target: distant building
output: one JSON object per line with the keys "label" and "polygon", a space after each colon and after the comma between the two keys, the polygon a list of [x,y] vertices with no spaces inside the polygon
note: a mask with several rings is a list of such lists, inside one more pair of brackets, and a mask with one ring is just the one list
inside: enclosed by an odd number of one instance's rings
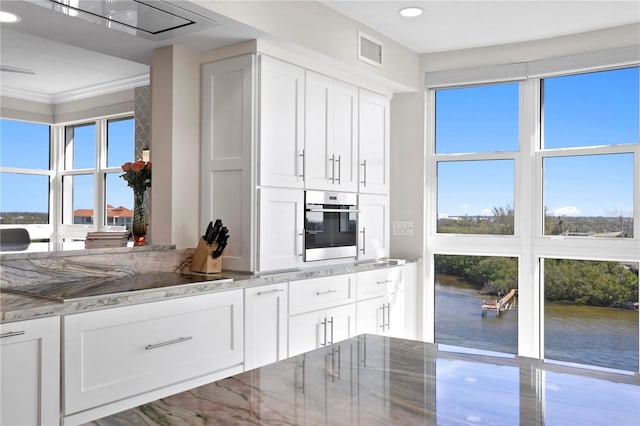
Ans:
{"label": "distant building", "polygon": [[[133,211],[123,206],[115,207],[111,205],[107,205],[107,226],[125,226],[130,230],[132,222]],[[79,209],[74,211],[74,224],[93,224],[94,220],[94,213],[93,209]]]}

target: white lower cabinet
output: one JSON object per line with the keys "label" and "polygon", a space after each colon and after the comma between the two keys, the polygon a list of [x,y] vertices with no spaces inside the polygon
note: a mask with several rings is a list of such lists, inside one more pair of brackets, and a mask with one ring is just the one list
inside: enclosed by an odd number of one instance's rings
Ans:
{"label": "white lower cabinet", "polygon": [[351,337],[355,336],[356,308],[354,303],[349,304],[321,311],[316,311],[289,317],[289,356],[293,356],[347,339]]}
{"label": "white lower cabinet", "polygon": [[60,365],[60,327],[59,316],[0,324],[0,362],[1,366],[0,385],[0,425],[59,425]]}
{"label": "white lower cabinet", "polygon": [[289,356],[297,355],[323,346],[327,346],[355,335],[355,303],[356,290],[355,286],[356,274],[346,274],[289,282]]}
{"label": "white lower cabinet", "polygon": [[288,286],[286,282],[277,284],[254,287],[245,289],[245,371],[255,368],[287,358],[287,330]]}
{"label": "white lower cabinet", "polygon": [[[76,314],[63,317],[64,347],[64,416],[149,393],[147,400],[154,400],[172,393],[194,387],[194,379],[205,378],[210,381],[243,371],[243,290],[239,289],[163,301]],[[144,396],[129,404],[113,405],[109,410],[95,410],[97,418],[146,402]],[[82,415],[66,423],[91,420],[91,416]],[[170,386],[181,383],[184,389]],[[151,391],[163,390],[160,394]]]}
{"label": "white lower cabinet", "polygon": [[370,333],[402,338],[406,337],[405,328],[405,288],[403,267],[395,267],[357,273],[357,334]]}

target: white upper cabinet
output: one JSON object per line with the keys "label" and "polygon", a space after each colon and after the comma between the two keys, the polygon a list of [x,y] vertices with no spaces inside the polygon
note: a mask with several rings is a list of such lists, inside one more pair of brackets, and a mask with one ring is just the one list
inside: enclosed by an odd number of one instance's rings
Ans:
{"label": "white upper cabinet", "polygon": [[359,220],[359,231],[358,260],[384,258],[389,256],[389,200],[388,195],[359,194],[359,207],[360,211]]}
{"label": "white upper cabinet", "polygon": [[315,73],[307,71],[305,98],[306,102],[305,115],[305,188],[310,189],[324,190],[357,191],[357,144],[358,116],[357,111],[358,89],[354,86],[349,85]]}
{"label": "white upper cabinet", "polygon": [[259,185],[295,188],[303,188],[304,134],[304,107],[305,73],[304,69],[267,56],[262,55],[258,58],[260,62],[259,81],[260,92],[259,103],[259,155],[258,159],[259,179]]}
{"label": "white upper cabinet", "polygon": [[389,107],[389,99],[384,96],[360,89],[359,94],[359,172],[360,177],[359,192],[364,193],[387,194],[389,190]]}
{"label": "white upper cabinet", "polygon": [[304,222],[303,214],[304,206],[304,192],[300,190],[281,188],[266,188],[262,187],[259,194],[259,270],[262,271],[293,268],[301,265],[303,261],[303,244]]}

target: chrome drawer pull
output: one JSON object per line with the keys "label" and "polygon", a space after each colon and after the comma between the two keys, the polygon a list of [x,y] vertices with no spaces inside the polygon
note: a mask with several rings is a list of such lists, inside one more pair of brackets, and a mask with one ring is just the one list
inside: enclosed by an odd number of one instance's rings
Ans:
{"label": "chrome drawer pull", "polygon": [[330,289],[330,290],[319,292],[321,291],[317,292],[316,293],[317,296],[326,294],[335,293],[338,291],[334,289]]}
{"label": "chrome drawer pull", "polygon": [[156,344],[152,344],[145,346],[145,350],[149,350],[174,344],[175,344],[187,341],[192,340],[193,336],[188,336],[190,337],[182,337],[172,340]]}
{"label": "chrome drawer pull", "polygon": [[17,331],[15,332],[7,332],[0,334],[0,338],[14,337],[15,336],[24,335],[25,333],[25,331]]}
{"label": "chrome drawer pull", "polygon": [[284,289],[273,289],[271,290],[258,292],[257,294],[258,296],[262,295],[275,293],[284,291]]}
{"label": "chrome drawer pull", "polygon": [[394,281],[390,280],[384,280],[382,281],[377,281],[377,284],[380,284],[391,283]]}

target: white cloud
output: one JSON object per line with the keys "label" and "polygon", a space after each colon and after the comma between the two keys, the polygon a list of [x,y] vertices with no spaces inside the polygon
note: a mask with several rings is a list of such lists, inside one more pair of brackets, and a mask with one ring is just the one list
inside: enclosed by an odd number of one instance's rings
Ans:
{"label": "white cloud", "polygon": [[581,212],[577,207],[573,206],[562,206],[564,207],[555,208],[553,211],[553,215],[558,216],[575,216],[581,213]]}
{"label": "white cloud", "polygon": [[481,210],[482,214],[486,215],[490,215],[493,214],[493,210],[488,208],[486,208]]}

